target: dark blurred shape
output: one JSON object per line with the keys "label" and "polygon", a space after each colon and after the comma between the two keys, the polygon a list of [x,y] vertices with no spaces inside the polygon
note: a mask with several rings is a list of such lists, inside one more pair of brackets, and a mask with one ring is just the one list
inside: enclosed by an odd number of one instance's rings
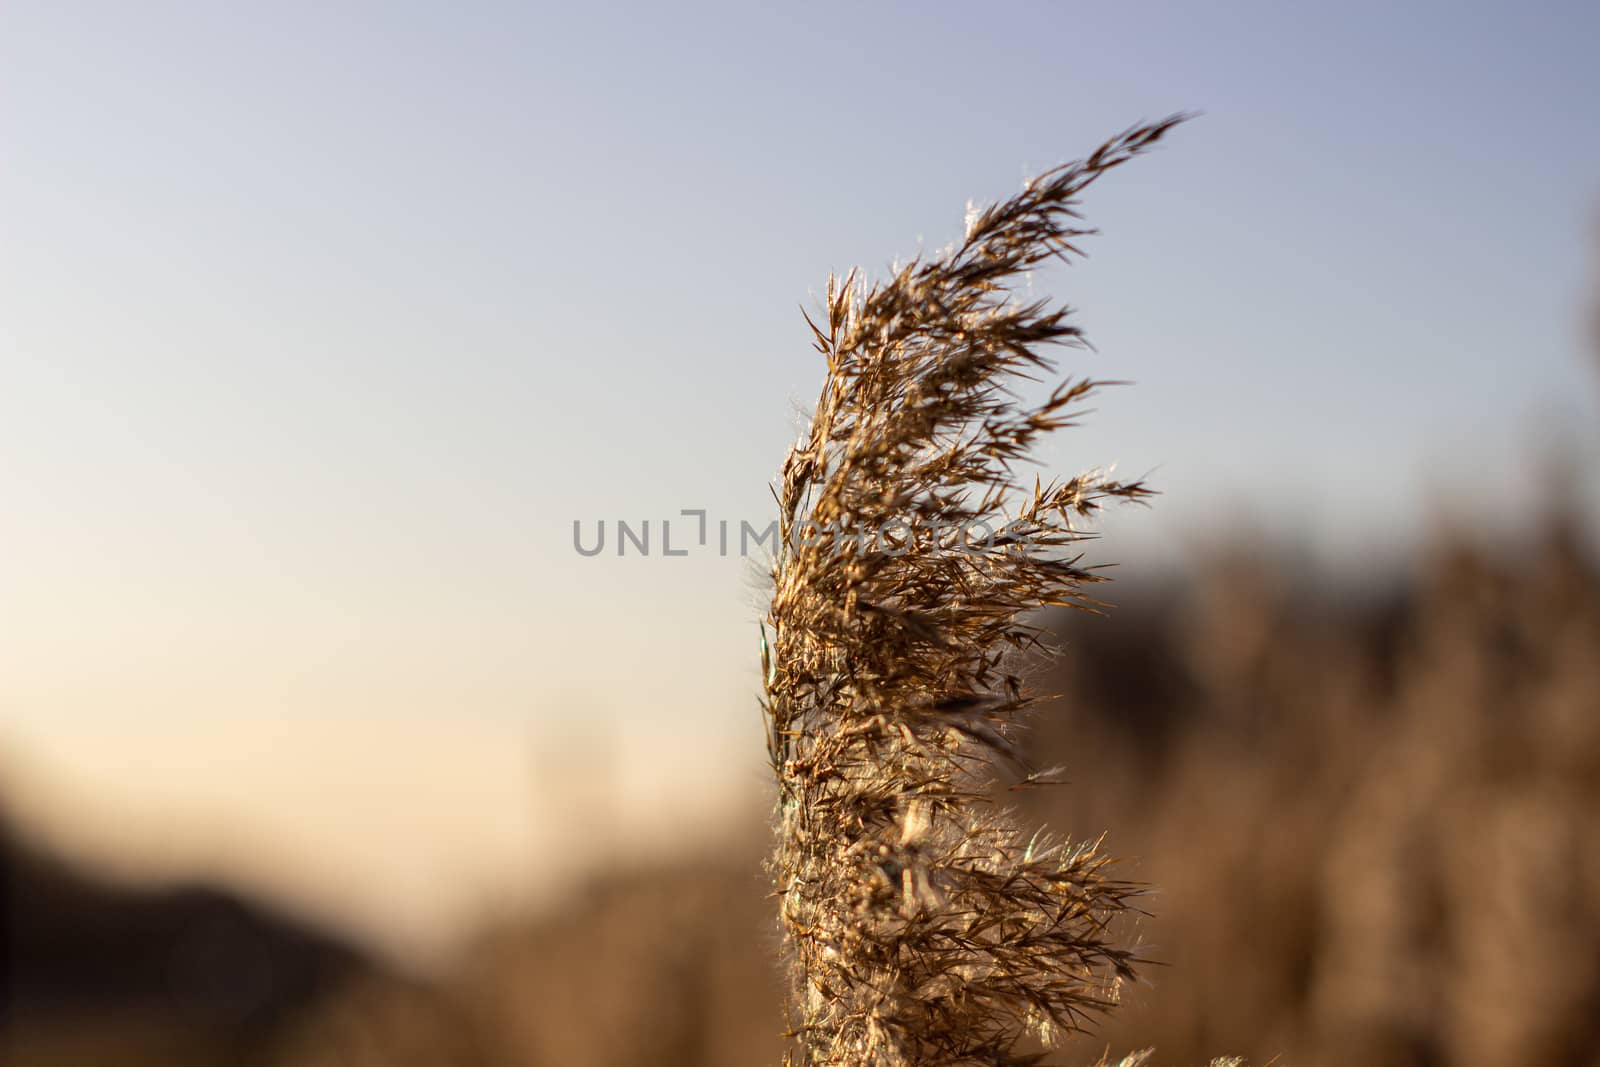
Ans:
{"label": "dark blurred shape", "polygon": [[215,888],[193,887],[156,891],[119,887],[85,876],[31,845],[0,820],[0,868],[4,871],[3,1020],[0,1041],[7,1064],[250,1063],[287,1025],[367,965],[359,953],[336,940]]}

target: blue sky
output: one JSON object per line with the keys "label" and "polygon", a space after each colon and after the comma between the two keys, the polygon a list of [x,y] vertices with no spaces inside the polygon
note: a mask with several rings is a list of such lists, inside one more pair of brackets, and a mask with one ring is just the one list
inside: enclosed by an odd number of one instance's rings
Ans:
{"label": "blue sky", "polygon": [[1123,4],[545,8],[516,4],[16,4],[0,15],[0,590],[0,716],[28,751],[73,752],[108,719],[136,714],[179,737],[189,721],[522,721],[540,738],[577,719],[670,745],[751,777],[757,581],[734,559],[581,559],[569,548],[572,520],[658,519],[688,507],[764,521],[770,479],[821,379],[800,315],[832,270],[871,269],[957,237],[967,200],[992,200],[1142,118],[1203,111],[1164,148],[1092,190],[1090,261],[1034,280],[1079,308],[1098,354],[1067,353],[1066,369],[1138,382],[1106,395],[1093,424],[1050,445],[1048,466],[1153,470],[1161,501],[1110,525],[1104,556],[1172,567],[1240,520],[1348,567],[1406,550],[1444,507],[1491,531],[1514,529],[1532,500],[1540,450],[1562,435],[1593,456],[1599,388],[1578,333],[1600,206],[1600,10],[1591,4]]}

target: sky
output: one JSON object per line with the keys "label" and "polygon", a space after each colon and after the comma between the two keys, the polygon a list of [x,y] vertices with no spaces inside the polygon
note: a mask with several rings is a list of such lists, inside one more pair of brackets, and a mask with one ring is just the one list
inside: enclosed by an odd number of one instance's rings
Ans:
{"label": "sky", "polygon": [[[1591,4],[1042,4],[962,5],[98,4],[12,0],[0,20],[0,794],[65,843],[120,869],[233,874],[421,955],[446,943],[487,906],[549,883],[548,854],[603,854],[762,804],[757,675],[761,563],[703,549],[662,557],[660,523],[768,521],[768,485],[822,380],[802,318],[832,272],[886,267],[957,238],[968,201],[989,202],[1139,120],[1198,111],[1160,150],[1109,177],[1088,196],[1089,260],[1030,282],[1075,306],[1098,351],[1066,354],[1063,370],[1136,382],[1104,395],[1092,423],[1049,444],[1047,470],[1107,464],[1153,477],[1158,506],[1114,518],[1098,551],[1134,575],[1175,568],[1243,525],[1354,574],[1413,550],[1446,512],[1489,534],[1516,529],[1539,500],[1541,460],[1555,444],[1595,455],[1599,385],[1580,338],[1600,201],[1600,9]],[[578,555],[571,537],[603,520],[653,521],[652,556]],[[573,830],[571,790],[615,797],[614,835]]]}

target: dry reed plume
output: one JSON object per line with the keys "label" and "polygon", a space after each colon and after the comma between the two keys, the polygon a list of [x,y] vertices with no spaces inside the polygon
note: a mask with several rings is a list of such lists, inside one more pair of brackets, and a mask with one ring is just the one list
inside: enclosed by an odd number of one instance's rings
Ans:
{"label": "dry reed plume", "polygon": [[1099,381],[1067,380],[1035,407],[1011,391],[1016,381],[1052,371],[1048,347],[1086,345],[1067,308],[1015,295],[1026,272],[1049,259],[1079,256],[1078,195],[1101,175],[1150,148],[1183,118],[1177,117],[1129,130],[1086,157],[1031,180],[1019,196],[970,216],[963,241],[937,258],[913,260],[880,285],[829,278],[825,324],[810,323],[828,372],[808,433],[786,458],[777,490],[782,538],[774,564],[765,699],[771,760],[779,781],[780,838],[772,864],[791,969],[793,1064],[880,1067],[1035,1063],[1041,1055],[1028,1049],[1082,1028],[1088,1013],[1111,1006],[1137,960],[1107,928],[1137,889],[1112,877],[1095,843],[1053,843],[1023,831],[987,797],[998,759],[1018,762],[1010,739],[1018,714],[1033,703],[1016,658],[1041,644],[1033,613],[1047,605],[1093,606],[1083,588],[1100,577],[1070,554],[1085,535],[1073,525],[1109,500],[1140,500],[1146,487],[1092,472],[1061,482],[1023,484],[1016,470],[1042,435],[1070,424]]}

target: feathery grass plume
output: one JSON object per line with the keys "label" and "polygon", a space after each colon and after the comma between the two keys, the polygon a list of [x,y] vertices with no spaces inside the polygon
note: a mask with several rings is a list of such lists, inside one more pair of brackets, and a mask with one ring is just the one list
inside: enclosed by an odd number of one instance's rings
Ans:
{"label": "feathery grass plume", "polygon": [[1031,613],[1048,605],[1094,607],[1082,587],[1101,579],[1069,552],[1085,535],[1072,524],[1112,499],[1139,500],[1148,489],[1094,472],[1024,488],[1015,470],[1042,435],[1070,424],[1099,381],[1069,379],[1037,406],[1024,406],[1009,387],[1052,368],[1049,346],[1087,346],[1066,308],[1013,295],[1025,272],[1049,259],[1079,256],[1078,195],[1101,175],[1152,147],[1185,115],[1124,132],[1082,160],[1048,171],[1012,199],[970,215],[964,240],[936,258],[913,260],[880,285],[829,278],[825,323],[810,322],[828,374],[808,432],[787,456],[776,492],[782,536],[775,561],[764,701],[771,759],[779,782],[779,841],[771,865],[792,972],[791,1064],[822,1067],[922,1067],[1035,1063],[1026,1045],[1082,1029],[1088,1014],[1113,1004],[1136,959],[1107,929],[1137,888],[1112,878],[1096,844],[1057,844],[1023,832],[987,799],[996,760],[1018,761],[1010,740],[1014,718],[1032,703],[1014,661],[1041,641]]}

